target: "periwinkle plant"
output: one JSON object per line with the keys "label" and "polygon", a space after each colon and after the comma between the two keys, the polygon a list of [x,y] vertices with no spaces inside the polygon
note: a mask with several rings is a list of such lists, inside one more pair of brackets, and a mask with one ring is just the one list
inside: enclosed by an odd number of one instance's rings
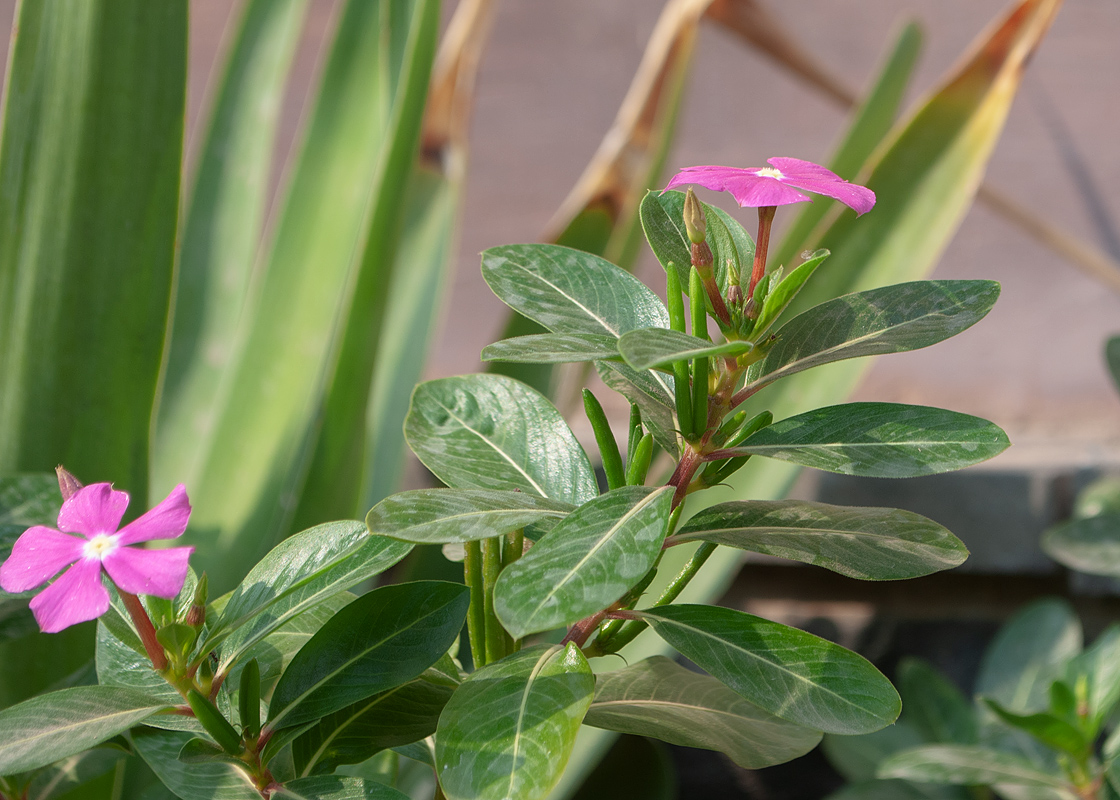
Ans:
{"label": "periwinkle plant", "polygon": [[[593,362],[603,380],[632,404],[622,449],[595,395],[583,394],[608,485],[600,494],[590,459],[557,410],[542,394],[506,376],[483,374],[429,381],[417,387],[404,428],[410,448],[448,488],[399,492],[373,507],[364,524],[339,521],[297,534],[270,552],[231,594],[209,602],[190,574],[175,601],[150,598],[139,614],[149,620],[169,666],[147,659],[136,624],[115,600],[98,625],[97,686],[74,687],[0,711],[0,775],[0,794],[11,800],[48,764],[130,731],[125,741],[179,797],[402,797],[397,790],[344,772],[384,750],[433,767],[442,795],[453,800],[544,797],[558,782],[582,724],[721,751],[750,769],[795,758],[815,746],[823,732],[858,734],[888,726],[900,712],[899,696],[884,676],[857,654],[794,628],[735,610],[674,602],[718,546],[782,556],[871,581],[915,577],[960,564],[968,552],[949,530],[905,511],[742,499],[704,508],[703,491],[722,484],[756,454],[847,474],[908,477],[959,468],[992,457],[1008,445],[1004,433],[987,421],[941,409],[880,403],[841,404],[777,420],[769,410],[748,417],[739,406],[784,376],[843,359],[926,347],[964,330],[988,313],[999,292],[990,281],[927,281],[880,288],[832,299],[777,326],[783,312],[829,254],[819,250],[791,270],[766,268],[767,243],[777,206],[809,199],[799,189],[837,198],[862,214],[875,196],[806,161],[774,159],[763,169],[693,168],[675,179],[731,191],[740,204],[759,207],[758,244],[728,215],[680,192],[649,193],[640,208],[646,237],[667,272],[667,305],[631,274],[597,256],[556,245],[511,245],[484,252],[482,273],[499,298],[549,331],[487,346],[484,359],[534,363]],[[426,580],[382,587],[357,597],[347,591],[402,559],[416,543],[462,547],[465,585]],[[697,674],[659,655],[595,677],[588,659],[616,654],[646,628],[710,674]],[[696,548],[678,575],[661,577],[662,554],[676,546]],[[464,672],[455,644],[465,623],[471,670]]]}

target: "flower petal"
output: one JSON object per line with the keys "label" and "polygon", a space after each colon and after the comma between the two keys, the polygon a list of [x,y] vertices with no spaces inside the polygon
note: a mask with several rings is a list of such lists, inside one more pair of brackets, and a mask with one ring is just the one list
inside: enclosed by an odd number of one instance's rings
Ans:
{"label": "flower petal", "polygon": [[104,557],[102,563],[113,582],[122,590],[134,594],[145,594],[168,598],[174,598],[182,588],[188,571],[188,559],[194,548],[188,547],[149,550],[130,547],[118,547]]}
{"label": "flower petal", "polygon": [[785,184],[838,200],[853,209],[859,214],[865,213],[875,206],[876,198],[874,192],[865,187],[850,183],[825,168],[810,162],[789,158],[772,158],[768,161],[782,172]]}
{"label": "flower petal", "polygon": [[694,184],[716,191],[729,191],[741,207],[753,207],[774,206],[809,201],[809,197],[773,177],[757,175],[758,170],[709,165],[684,168],[667,184],[666,190],[685,184]]}
{"label": "flower petal", "polygon": [[99,483],[86,486],[80,489],[63,503],[58,519],[58,525],[60,532],[79,533],[91,538],[98,534],[112,534],[116,532],[129,502],[129,495],[125,492],[113,490],[110,483]]}
{"label": "flower petal", "polygon": [[156,539],[177,538],[185,531],[189,520],[191,509],[184,485],[180,484],[174,488],[168,496],[156,506],[120,530],[118,541],[123,545]]}
{"label": "flower petal", "polygon": [[27,591],[47,581],[63,568],[82,558],[84,540],[43,526],[35,526],[28,529],[16,540],[9,558],[0,567],[0,589],[14,593]]}
{"label": "flower petal", "polygon": [[102,615],[109,607],[109,595],[101,580],[101,564],[97,559],[82,558],[45,590],[31,600],[30,607],[41,630],[47,633],[55,633],[75,624],[94,619]]}

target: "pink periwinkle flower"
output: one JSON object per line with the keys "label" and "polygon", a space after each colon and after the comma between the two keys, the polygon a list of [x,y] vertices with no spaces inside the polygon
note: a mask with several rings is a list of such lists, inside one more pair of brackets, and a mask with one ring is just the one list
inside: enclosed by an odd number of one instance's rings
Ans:
{"label": "pink periwinkle flower", "polygon": [[63,503],[58,518],[58,531],[44,526],[32,526],[17,539],[10,556],[0,568],[0,588],[13,593],[28,591],[46,582],[66,566],[71,567],[31,601],[30,607],[42,631],[52,633],[100,616],[109,608],[110,596],[101,579],[102,568],[119,589],[130,594],[146,594],[173,599],[185,583],[192,546],[154,550],[129,546],[155,539],[178,538],[186,529],[191,509],[184,485],[178,485],[161,503],[117,531],[130,499],[126,492],[114,490],[108,482],[81,487]]}
{"label": "pink periwinkle flower", "polygon": [[721,166],[695,166],[682,169],[667,185],[666,190],[685,184],[694,184],[716,191],[729,191],[741,207],[767,207],[811,201],[801,190],[834,198],[861,214],[871,210],[875,203],[875,194],[865,187],[850,183],[824,167],[811,162],[793,158],[777,157],[768,159],[769,168],[737,168]]}

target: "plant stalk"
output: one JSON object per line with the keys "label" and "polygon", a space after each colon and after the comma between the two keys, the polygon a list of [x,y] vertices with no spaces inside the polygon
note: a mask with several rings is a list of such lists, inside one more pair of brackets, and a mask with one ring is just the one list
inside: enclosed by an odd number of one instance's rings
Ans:
{"label": "plant stalk", "polygon": [[124,591],[117,587],[120,596],[130,616],[153,667],[158,672],[164,672],[168,667],[168,663],[164,649],[158,642],[153,624],[139,599],[136,595]]}
{"label": "plant stalk", "polygon": [[468,635],[474,668],[478,669],[486,664],[485,645],[485,619],[481,545],[479,541],[465,542],[464,579],[470,590],[470,601],[467,619]]}

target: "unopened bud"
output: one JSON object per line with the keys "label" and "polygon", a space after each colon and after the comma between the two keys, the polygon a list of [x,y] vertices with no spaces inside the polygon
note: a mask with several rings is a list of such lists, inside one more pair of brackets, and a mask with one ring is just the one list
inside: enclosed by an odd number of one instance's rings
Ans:
{"label": "unopened bud", "polygon": [[62,466],[58,465],[56,470],[60,491],[64,501],[67,500],[83,486],[73,475]]}
{"label": "unopened bud", "polygon": [[729,286],[727,295],[728,305],[734,308],[739,308],[743,301],[744,296],[741,288],[737,283]]}
{"label": "unopened bud", "polygon": [[700,244],[705,241],[706,233],[706,222],[702,204],[696,197],[693,190],[689,188],[684,199],[683,217],[688,237],[693,244]]}
{"label": "unopened bud", "polygon": [[185,624],[197,629],[202,627],[205,622],[206,614],[206,607],[208,592],[208,578],[205,572],[199,580],[195,590],[194,596],[183,620]]}

